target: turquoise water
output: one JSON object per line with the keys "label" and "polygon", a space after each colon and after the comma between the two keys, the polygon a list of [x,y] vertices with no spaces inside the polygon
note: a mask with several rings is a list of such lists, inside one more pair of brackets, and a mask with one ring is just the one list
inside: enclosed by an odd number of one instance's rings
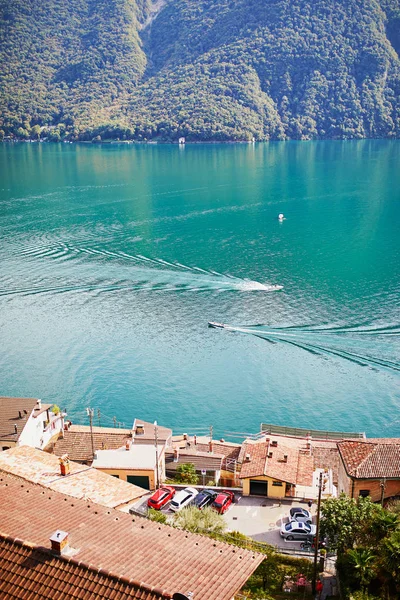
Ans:
{"label": "turquoise water", "polygon": [[[217,435],[258,430],[261,422],[304,427],[365,431],[370,435],[400,436],[399,384],[400,364],[400,264],[399,259],[400,141],[348,141],[344,142],[296,142],[243,145],[141,146],[103,145],[0,144],[0,394],[31,396],[61,405],[76,422],[86,423],[85,406],[101,410],[101,425],[112,425],[112,417],[128,426],[135,416],[199,434],[212,424]],[[207,328],[209,319],[230,325],[225,331]],[[269,291],[274,284],[283,285],[283,291]],[[277,214],[284,213],[286,220],[278,222]]]}

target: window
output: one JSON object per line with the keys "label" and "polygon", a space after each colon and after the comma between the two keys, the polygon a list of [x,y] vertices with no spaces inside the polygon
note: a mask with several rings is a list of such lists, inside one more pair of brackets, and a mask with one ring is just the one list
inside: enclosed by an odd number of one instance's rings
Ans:
{"label": "window", "polygon": [[368,490],[360,490],[359,492],[359,496],[362,497],[366,497],[370,496],[370,490],[366,489]]}
{"label": "window", "polygon": [[283,486],[283,483],[279,481],[273,481],[272,486],[276,486],[279,487]]}

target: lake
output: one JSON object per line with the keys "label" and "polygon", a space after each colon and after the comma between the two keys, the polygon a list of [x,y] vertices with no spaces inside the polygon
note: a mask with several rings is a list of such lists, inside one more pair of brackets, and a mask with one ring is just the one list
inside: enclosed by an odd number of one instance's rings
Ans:
{"label": "lake", "polygon": [[[371,436],[400,436],[400,251],[400,141],[365,140],[223,145],[170,145],[0,144],[0,391],[1,395],[38,397],[66,408],[73,422],[87,423],[85,407],[95,408],[95,424],[112,426],[115,421],[129,427],[135,417],[193,433],[204,434],[212,424],[216,435],[233,439],[232,432],[257,432],[261,422],[292,426],[365,432]],[[209,320],[229,324],[227,329],[210,329]],[[282,291],[273,291],[272,285],[283,285]]]}

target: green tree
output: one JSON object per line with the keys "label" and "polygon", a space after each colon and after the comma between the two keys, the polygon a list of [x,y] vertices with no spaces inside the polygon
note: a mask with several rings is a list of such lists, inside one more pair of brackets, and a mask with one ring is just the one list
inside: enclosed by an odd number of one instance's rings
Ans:
{"label": "green tree", "polygon": [[196,470],[194,464],[190,463],[187,463],[179,465],[178,464],[176,476],[176,480],[183,483],[193,485],[197,485],[199,478],[197,474],[196,475]]}
{"label": "green tree", "polygon": [[31,134],[33,139],[40,139],[41,129],[40,125],[36,124],[38,125],[34,125],[31,130]]}
{"label": "green tree", "polygon": [[166,524],[167,520],[167,516],[163,513],[160,511],[156,510],[152,508],[149,508],[147,512],[147,517],[151,520],[160,523]]}
{"label": "green tree", "polygon": [[223,533],[226,528],[226,523],[222,515],[213,510],[211,507],[207,507],[200,511],[196,506],[190,506],[178,512],[174,516],[174,525],[178,527],[194,533],[214,533],[219,534]]}
{"label": "green tree", "polygon": [[361,497],[355,500],[342,493],[338,498],[329,498],[322,504],[321,534],[327,536],[329,540],[329,548],[341,552],[347,549],[352,548],[358,543],[363,543],[365,535],[370,527],[374,517],[379,509],[371,500],[370,497],[365,498]]}
{"label": "green tree", "polygon": [[349,558],[354,567],[356,576],[359,580],[363,591],[364,591],[376,573],[376,556],[371,549],[359,547],[355,549],[349,549],[347,552]]}

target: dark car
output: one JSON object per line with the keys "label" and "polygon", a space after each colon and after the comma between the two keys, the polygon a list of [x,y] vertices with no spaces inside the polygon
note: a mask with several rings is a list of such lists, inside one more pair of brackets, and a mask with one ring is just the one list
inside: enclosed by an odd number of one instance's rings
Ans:
{"label": "dark car", "polygon": [[175,493],[175,489],[170,486],[163,486],[156,491],[148,500],[147,504],[149,508],[152,508],[156,510],[160,510],[164,506],[174,497]]}
{"label": "dark car", "polygon": [[213,508],[220,514],[224,514],[228,509],[231,504],[234,503],[235,499],[234,493],[231,491],[221,491],[216,497],[212,505],[212,509]]}
{"label": "dark car", "polygon": [[202,491],[194,498],[193,504],[196,506],[201,510],[207,506],[209,506],[215,499],[218,493],[213,490],[210,490],[206,489]]}

